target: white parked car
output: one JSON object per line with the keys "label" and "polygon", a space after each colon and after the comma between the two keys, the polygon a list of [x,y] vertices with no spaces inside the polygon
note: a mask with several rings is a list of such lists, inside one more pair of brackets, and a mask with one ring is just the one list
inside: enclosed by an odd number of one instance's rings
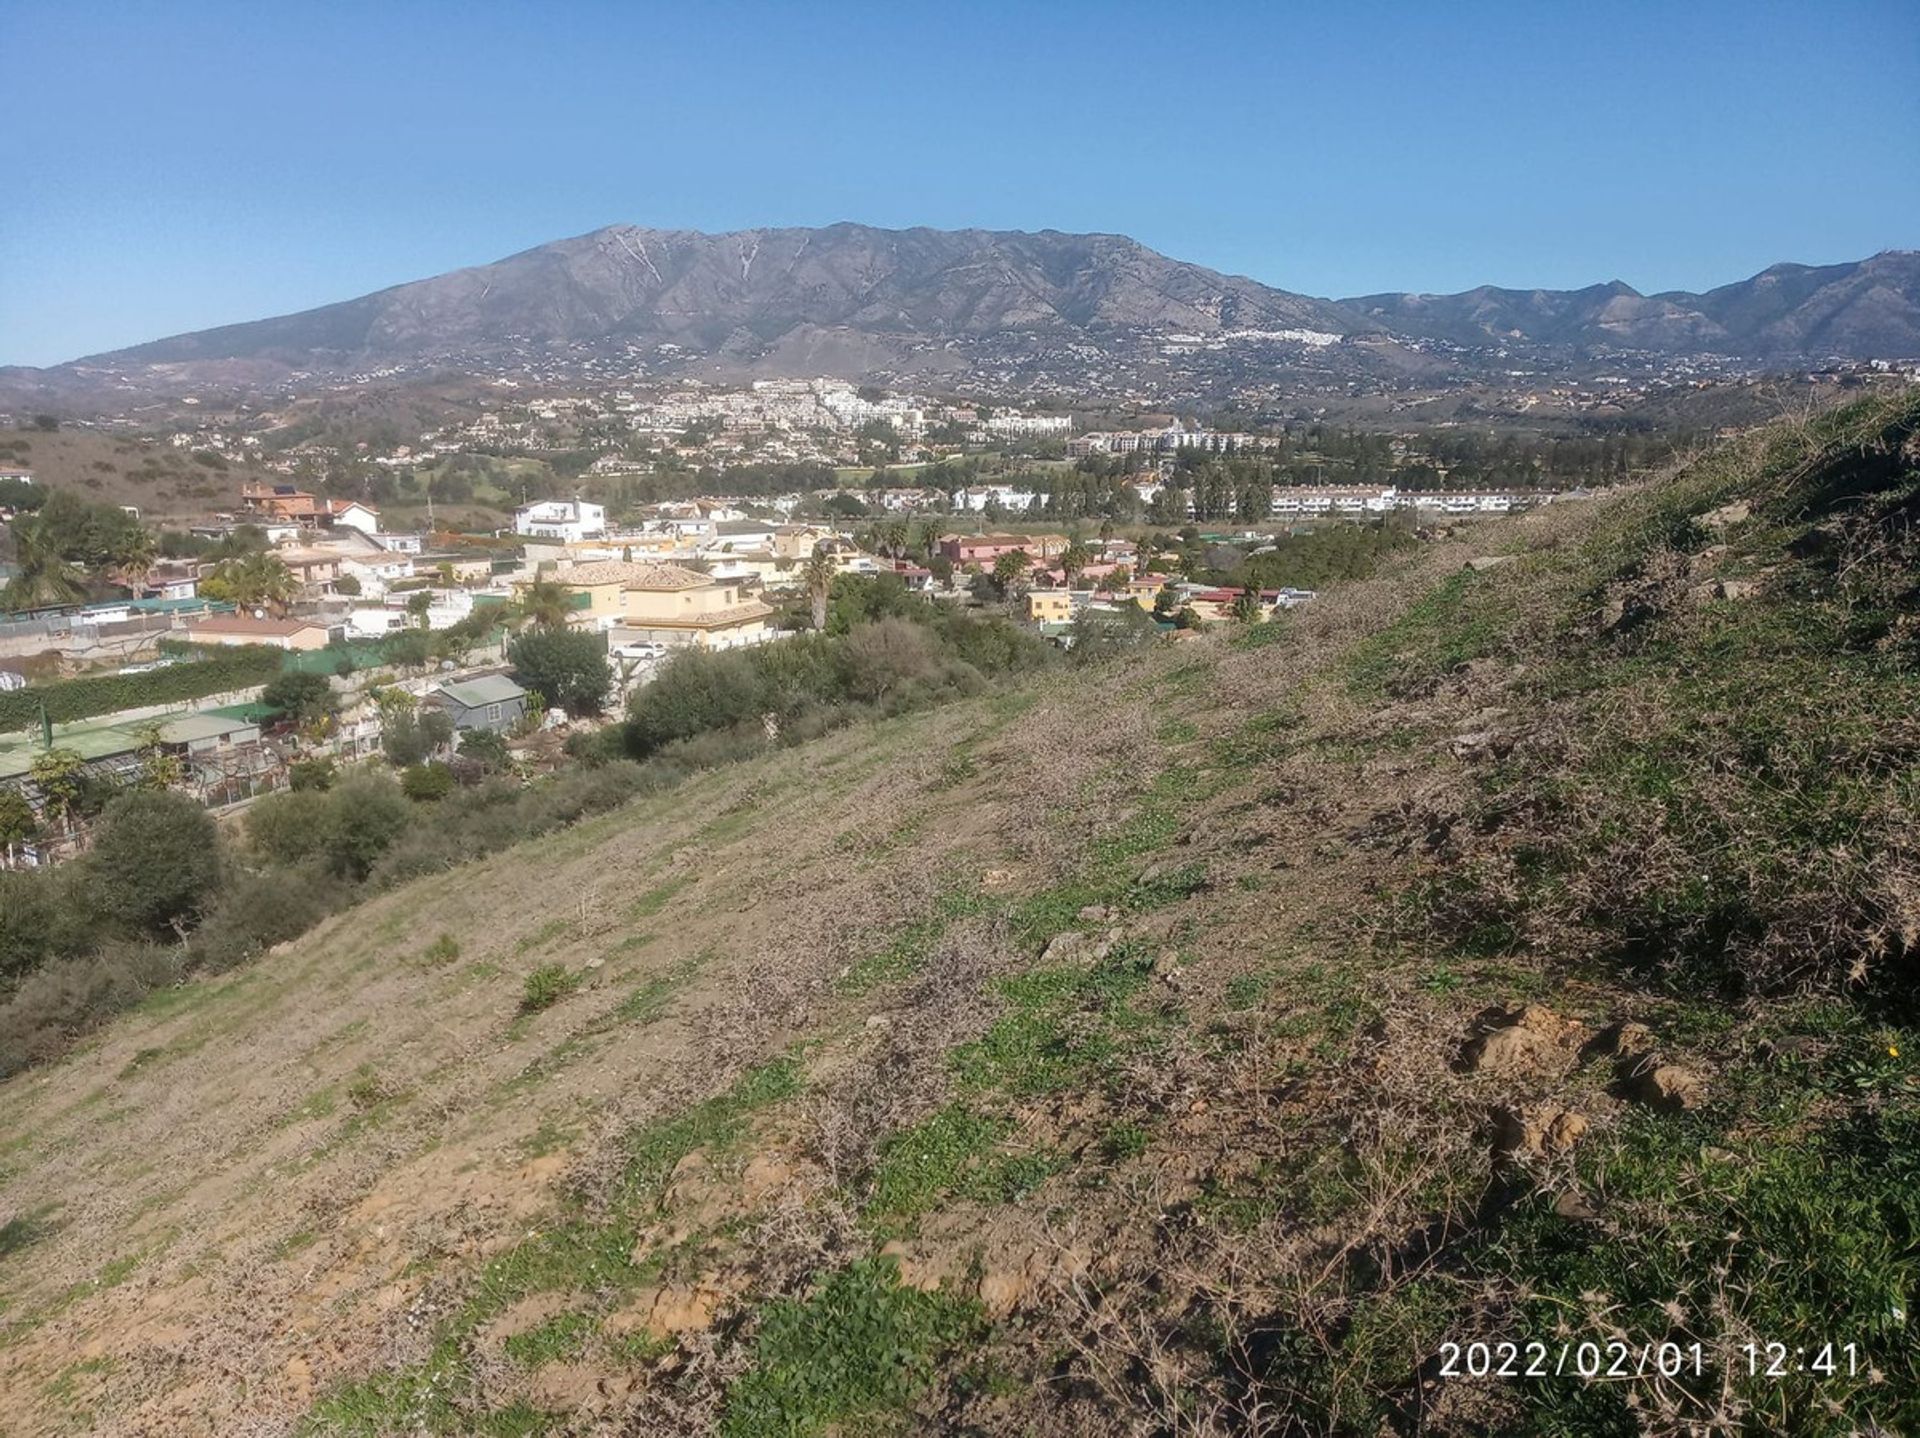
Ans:
{"label": "white parked car", "polygon": [[667,654],[667,646],[654,642],[636,642],[611,647],[610,653],[615,658],[644,661],[657,661]]}

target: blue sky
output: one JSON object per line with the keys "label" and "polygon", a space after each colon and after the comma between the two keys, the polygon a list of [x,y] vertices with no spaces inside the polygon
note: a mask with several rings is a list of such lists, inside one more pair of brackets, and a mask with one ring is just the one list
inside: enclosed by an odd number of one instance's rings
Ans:
{"label": "blue sky", "polygon": [[7,74],[0,148],[0,363],[50,363],[163,335],[323,304],[617,222],[707,229],[833,223],[1121,231],[1174,256],[1321,296],[1500,284],[1574,286],[1618,277],[1644,290],[1710,287],[1784,259],[1823,263],[1920,245],[1920,5],[1911,0],[1764,3],[1128,4],[648,4],[532,3],[126,4],[0,0],[0,48]]}

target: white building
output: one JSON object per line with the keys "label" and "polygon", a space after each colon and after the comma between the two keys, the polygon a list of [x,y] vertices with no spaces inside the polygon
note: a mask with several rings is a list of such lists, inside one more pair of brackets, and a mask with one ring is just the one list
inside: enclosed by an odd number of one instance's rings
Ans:
{"label": "white building", "polygon": [[569,500],[546,500],[519,507],[515,516],[515,532],[519,534],[559,539],[570,543],[603,536],[606,532],[605,510],[603,506],[576,499]]}
{"label": "white building", "polygon": [[333,507],[330,520],[334,525],[350,528],[370,537],[380,533],[380,522],[377,510],[359,501],[349,501],[345,505]]}

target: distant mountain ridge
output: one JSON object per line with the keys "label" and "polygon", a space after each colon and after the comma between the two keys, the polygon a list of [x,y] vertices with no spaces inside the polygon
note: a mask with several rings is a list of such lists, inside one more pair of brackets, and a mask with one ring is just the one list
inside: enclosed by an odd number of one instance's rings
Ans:
{"label": "distant mountain ridge", "polygon": [[811,329],[841,328],[877,338],[980,336],[1015,330],[1314,328],[1342,334],[1369,326],[1337,306],[1169,259],[1123,236],[981,231],[887,230],[840,223],[821,229],[772,229],[713,234],[617,226],[540,246],[503,259],[306,312],[164,339],[77,363],[173,363],[263,358],[304,365],[319,355],[357,364],[424,358],[445,352],[517,343],[669,342],[713,353],[751,352]]}
{"label": "distant mountain ridge", "polygon": [[1418,351],[1490,351],[1518,345],[1588,360],[1624,351],[1669,355],[1709,354],[1765,360],[1920,356],[1920,251],[1888,251],[1859,262],[1821,266],[1783,264],[1709,292],[1643,295],[1619,281],[1570,291],[1480,288],[1453,295],[1380,294],[1335,301],[1313,298],[1171,259],[1119,234],[875,228],[849,224],[712,233],[616,226],[300,313],[180,335],[46,369],[0,372],[23,390],[95,385],[131,390],[213,383],[248,385],[442,367],[487,372],[634,362],[648,373],[843,375],[926,373],[1085,385],[1154,374],[1177,335],[1267,347],[1207,362],[1264,374],[1426,374],[1475,361]]}
{"label": "distant mountain ridge", "polygon": [[1748,279],[1696,294],[1680,291],[1643,295],[1619,280],[1572,291],[1505,289],[1487,286],[1452,295],[1378,294],[1339,302],[1397,335],[1468,345],[1514,342],[1592,349],[1640,349],[1671,353],[1704,352],[1759,358],[1818,357],[1870,358],[1920,355],[1920,251],[1886,251],[1862,261],[1822,266],[1777,264]]}

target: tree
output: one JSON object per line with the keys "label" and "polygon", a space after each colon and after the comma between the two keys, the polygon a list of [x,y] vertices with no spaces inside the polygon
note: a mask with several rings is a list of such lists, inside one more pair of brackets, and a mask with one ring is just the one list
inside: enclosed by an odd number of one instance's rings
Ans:
{"label": "tree", "polygon": [[180,784],[185,776],[185,769],[181,759],[168,749],[164,740],[162,725],[156,722],[142,726],[137,732],[138,754],[141,767],[140,788],[155,791],[169,790]]}
{"label": "tree", "polygon": [[483,770],[490,773],[503,772],[511,767],[511,754],[502,735],[492,730],[474,728],[461,736],[458,751],[460,757],[470,759],[480,764]]}
{"label": "tree", "polygon": [[556,581],[537,578],[522,588],[517,604],[518,613],[523,621],[544,628],[560,628],[566,626],[574,610],[573,591]]}
{"label": "tree", "polygon": [[445,711],[434,706],[417,710],[396,711],[385,716],[382,733],[383,752],[390,763],[399,768],[408,768],[421,764],[432,754],[444,748],[452,741],[454,730],[452,721]]}
{"label": "tree", "polygon": [[32,807],[17,788],[0,789],[0,846],[10,846],[22,843],[34,832],[36,821]]}
{"label": "tree", "polygon": [[1011,598],[1024,584],[1024,580],[1032,564],[1031,556],[1024,550],[1010,550],[996,557],[993,564],[992,577],[997,592],[1004,597]]}
{"label": "tree", "polygon": [[115,581],[137,595],[143,588],[158,559],[158,552],[152,535],[143,528],[137,528],[119,545],[110,565]]}
{"label": "tree", "polygon": [[382,649],[382,657],[390,663],[409,668],[425,666],[432,658],[432,641],[428,634],[419,630],[404,630],[389,637]]}
{"label": "tree", "polygon": [[509,646],[508,657],[520,681],[539,693],[549,706],[558,706],[572,715],[598,713],[613,682],[601,636],[585,631],[560,628],[535,628],[515,637]]}
{"label": "tree", "polygon": [[375,773],[361,773],[342,781],[328,797],[329,807],[325,829],[325,851],[334,869],[347,878],[364,879],[377,861],[412,822],[412,808],[394,781]]}
{"label": "tree", "polygon": [[30,778],[41,793],[43,812],[49,820],[69,821],[77,808],[84,788],[84,757],[74,750],[54,747],[34,757],[29,770]]}
{"label": "tree", "polygon": [[828,604],[837,570],[831,555],[819,544],[801,569],[801,579],[808,592],[811,608],[812,626],[816,632],[824,630],[827,620]]}
{"label": "tree", "polygon": [[90,895],[105,915],[128,931],[154,937],[178,934],[202,912],[219,887],[221,868],[218,832],[210,815],[189,797],[171,792],[140,792],[116,800],[104,811],[95,844],[85,860],[91,878]]}
{"label": "tree", "polygon": [[432,594],[428,591],[422,590],[408,596],[405,607],[407,612],[423,629],[429,625],[428,614],[432,604]]}
{"label": "tree", "polygon": [[333,582],[333,587],[336,594],[348,597],[359,597],[363,592],[362,582],[357,576],[350,574],[344,574],[337,577]]}
{"label": "tree", "polygon": [[1072,589],[1076,580],[1091,560],[1091,550],[1080,538],[1074,538],[1066,546],[1061,555],[1061,564],[1066,587]]}
{"label": "tree", "polygon": [[203,597],[232,603],[243,609],[266,608],[283,613],[299,593],[300,584],[277,554],[258,552],[219,562],[198,588]]}
{"label": "tree", "polygon": [[1071,621],[1069,653],[1075,663],[1089,663],[1149,644],[1159,639],[1159,631],[1155,621],[1137,606],[1129,604],[1110,610],[1086,608]]}
{"label": "tree", "polygon": [[289,769],[289,787],[293,792],[324,791],[332,788],[337,778],[337,766],[331,756],[322,755],[293,761]]}
{"label": "tree", "polygon": [[338,701],[331,684],[324,675],[298,671],[279,675],[268,683],[262,691],[260,703],[280,711],[298,725],[310,725],[328,718],[337,711]]}
{"label": "tree", "polygon": [[283,793],[261,797],[246,811],[245,828],[249,844],[261,856],[275,864],[292,865],[327,851],[332,810],[330,796],[319,788],[297,787]]}
{"label": "tree", "polygon": [[68,562],[49,533],[36,523],[16,528],[16,571],[0,598],[6,609],[12,612],[77,603],[86,597],[87,590],[84,573]]}

